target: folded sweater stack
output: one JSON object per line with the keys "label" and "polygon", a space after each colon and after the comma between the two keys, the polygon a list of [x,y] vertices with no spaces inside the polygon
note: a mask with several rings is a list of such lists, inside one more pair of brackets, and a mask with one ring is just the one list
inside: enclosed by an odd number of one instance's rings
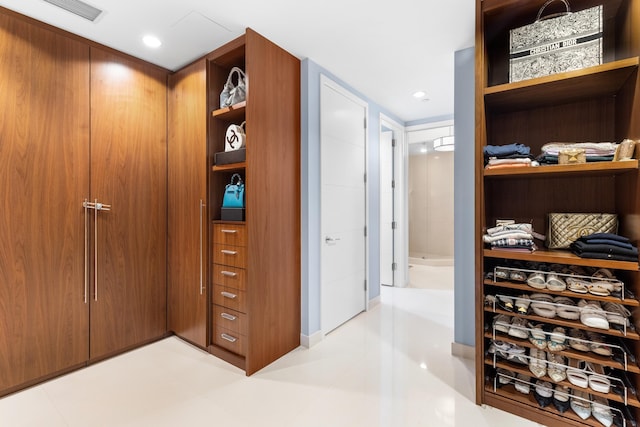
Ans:
{"label": "folded sweater stack", "polygon": [[517,251],[531,252],[536,249],[533,238],[533,231],[532,224],[524,223],[511,224],[501,225],[487,229],[486,233],[483,237],[484,242],[490,244],[492,249],[503,249]]}
{"label": "folded sweater stack", "polygon": [[584,149],[585,151],[586,162],[593,162],[612,161],[614,157],[618,143],[602,142],[600,143],[550,143],[543,145],[541,155],[537,160],[542,164],[558,164],[558,159],[560,151],[570,149]]}
{"label": "folded sweater stack", "polygon": [[518,167],[525,167],[538,165],[537,163],[532,161],[533,158],[530,153],[530,147],[523,145],[524,144],[512,143],[514,144],[502,145],[501,146],[489,145],[485,146],[483,150],[486,169],[492,169]]}
{"label": "folded sweater stack", "polygon": [[581,258],[603,259],[623,261],[638,262],[638,249],[630,243],[629,239],[625,237],[609,233],[597,233],[586,236],[584,236],[575,241],[571,246],[572,251]]}

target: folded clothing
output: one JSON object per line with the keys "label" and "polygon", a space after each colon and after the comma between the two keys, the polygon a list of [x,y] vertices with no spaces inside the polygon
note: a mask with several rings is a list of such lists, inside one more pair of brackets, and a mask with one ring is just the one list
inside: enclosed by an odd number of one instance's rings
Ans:
{"label": "folded clothing", "polygon": [[483,242],[490,244],[492,249],[502,249],[525,250],[529,252],[535,249],[532,224],[528,223],[515,223],[511,224],[505,224],[487,229],[486,233],[483,237]]}
{"label": "folded clothing", "polygon": [[596,142],[574,143],[563,143],[554,142],[543,145],[541,151],[545,154],[558,156],[561,151],[569,149],[584,149],[586,157],[593,156],[612,156],[615,154],[618,144],[609,142]]}
{"label": "folded clothing", "polygon": [[488,145],[483,148],[485,166],[487,165],[490,159],[515,159],[526,158],[533,160],[530,151],[530,147],[517,143],[511,143],[513,144],[501,145]]}
{"label": "folded clothing", "polygon": [[571,244],[570,249],[577,255],[582,258],[603,259],[636,262],[638,261],[638,249],[630,243],[628,238],[610,233],[595,233],[590,235],[581,237]]}
{"label": "folded clothing", "polygon": [[[553,155],[544,153],[536,159],[538,163],[543,164],[557,164],[559,163],[558,159],[558,155]],[[613,161],[614,155],[604,156],[586,155],[586,162],[600,162]]]}

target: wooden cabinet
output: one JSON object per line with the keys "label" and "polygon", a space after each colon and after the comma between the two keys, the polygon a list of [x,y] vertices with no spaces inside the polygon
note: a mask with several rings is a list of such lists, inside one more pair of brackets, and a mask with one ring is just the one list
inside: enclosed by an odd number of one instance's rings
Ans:
{"label": "wooden cabinet", "polygon": [[[250,375],[298,346],[300,338],[300,61],[249,28],[243,36],[219,48],[207,56],[207,91],[209,116],[208,149],[209,171],[208,218],[214,225],[211,240],[212,286],[211,353],[244,369]],[[221,221],[221,208],[224,188],[234,173],[240,173],[246,185],[246,221],[236,222]],[[246,158],[244,162],[224,166],[214,164],[214,154],[223,151],[226,127],[246,121]],[[234,65],[244,70],[248,81],[247,100],[239,104],[220,109],[219,95],[230,70]],[[222,309],[231,316],[216,315]]]}
{"label": "wooden cabinet", "polygon": [[[0,195],[5,205],[0,214],[0,382],[0,396],[165,335],[166,327],[166,72],[107,50],[96,48],[67,34],[43,28],[39,23],[0,10],[0,110]],[[84,200],[112,205],[110,210],[83,209]]]}
{"label": "wooden cabinet", "polygon": [[0,99],[0,198],[4,206],[0,213],[0,355],[0,396],[43,377],[83,364],[88,358],[89,307],[85,300],[84,269],[84,231],[82,201],[88,195],[89,175],[89,47],[81,43],[36,27],[7,15],[0,13],[0,85],[2,92]]}
{"label": "wooden cabinet", "polygon": [[[637,220],[640,210],[638,161],[485,170],[483,162],[483,148],[487,145],[504,145],[516,142],[530,146],[533,154],[539,154],[543,144],[555,141],[593,142],[606,141],[619,142],[626,138],[640,139],[640,81],[638,75],[640,47],[640,0],[597,1],[571,0],[571,8],[576,11],[604,3],[604,65],[513,83],[508,82],[508,48],[509,30],[533,21],[544,0],[477,0],[476,84],[476,333],[477,403],[490,405],[517,414],[548,426],[566,426],[601,425],[593,416],[583,421],[570,409],[562,414],[551,405],[541,408],[533,397],[533,386],[529,395],[518,392],[512,384],[496,387],[497,369],[501,368],[536,379],[525,365],[517,365],[495,358],[489,352],[492,342],[497,339],[529,349],[534,346],[528,341],[495,331],[494,320],[501,314],[535,323],[542,323],[550,330],[555,327],[601,333],[608,344],[623,343],[632,357],[623,363],[613,358],[567,349],[557,353],[568,359],[586,360],[610,370],[611,379],[627,377],[633,387],[625,386],[626,391],[640,387],[640,367],[631,359],[640,357],[639,315],[640,279],[638,263],[580,258],[568,251],[540,249],[532,253],[487,249],[481,240],[484,230],[495,225],[497,219],[509,219],[533,224],[534,230],[545,234],[548,214],[552,212],[598,212],[617,213],[620,223],[619,234],[630,238],[636,246],[640,243],[640,227]],[[486,303],[485,296],[529,294],[540,292],[554,297],[565,296],[575,301],[616,302],[630,310],[635,328],[603,330],[587,327],[579,321],[540,317],[533,313],[519,314]],[[498,266],[525,265],[535,262],[558,268],[577,266],[611,269],[633,294],[624,298],[533,288],[525,284],[489,276]],[[635,395],[625,398],[614,392],[603,393],[587,388],[592,398],[605,398],[618,417],[626,412],[639,420],[640,403]],[[560,384],[568,386],[572,393],[580,388],[565,380]]]}
{"label": "wooden cabinet", "polygon": [[91,48],[91,183],[89,200],[97,200],[111,206],[109,211],[93,211],[93,218],[97,212],[97,226],[92,237],[97,244],[93,246],[93,288],[90,313],[91,359],[100,358],[163,336],[166,330],[166,237],[167,229],[166,208],[167,204],[166,73],[158,68],[101,49]]}
{"label": "wooden cabinet", "polygon": [[207,347],[207,315],[208,309],[207,288],[207,258],[208,224],[206,211],[207,195],[207,126],[206,61],[202,59],[170,76],[169,81],[169,109],[168,136],[169,140],[168,171],[169,198],[168,211],[168,328],[179,336],[203,348]]}

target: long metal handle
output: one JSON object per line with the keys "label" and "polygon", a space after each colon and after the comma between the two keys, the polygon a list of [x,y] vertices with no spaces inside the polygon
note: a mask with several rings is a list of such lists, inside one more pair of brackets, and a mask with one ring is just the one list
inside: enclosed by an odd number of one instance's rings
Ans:
{"label": "long metal handle", "polygon": [[200,274],[199,281],[200,279],[200,295],[203,295],[203,287],[204,289],[203,282],[203,212],[204,204],[201,198],[199,202],[200,204],[199,214],[200,216],[200,220],[199,247],[200,253],[199,251]]}
{"label": "long metal handle", "polygon": [[237,275],[237,273],[229,271],[223,271],[225,270],[221,271],[221,274],[225,276],[232,277],[236,277]]}
{"label": "long metal handle", "polygon": [[224,233],[233,234],[237,233],[237,230],[222,229],[221,232]]}
{"label": "long metal handle", "polygon": [[221,295],[227,298],[234,299],[238,296],[237,295],[232,293],[223,291],[222,293],[221,291]]}
{"label": "long metal handle", "polygon": [[111,211],[111,205],[98,202],[98,199],[95,199],[91,207],[95,210],[94,215],[94,301],[98,301],[98,260],[98,211],[104,210],[105,211]]}
{"label": "long metal handle", "polygon": [[236,255],[237,253],[237,251],[225,250],[221,250],[222,253],[228,255]]}
{"label": "long metal handle", "polygon": [[221,337],[222,338],[228,341],[233,343],[233,342],[237,341],[237,338],[236,338],[222,332]]}
{"label": "long metal handle", "polygon": [[224,313],[221,313],[221,317],[225,318],[226,319],[231,321],[235,321],[237,317],[233,315],[226,313],[222,312]]}
{"label": "long metal handle", "polygon": [[94,300],[98,302],[98,211],[98,199],[95,199],[94,204],[94,210],[95,208],[94,215]]}
{"label": "long metal handle", "polygon": [[88,237],[89,232],[88,229],[88,211],[89,207],[87,199],[84,199],[83,205],[84,211],[84,303],[86,304],[88,301],[88,283],[89,279],[88,275],[89,271],[88,260],[88,253],[89,249]]}

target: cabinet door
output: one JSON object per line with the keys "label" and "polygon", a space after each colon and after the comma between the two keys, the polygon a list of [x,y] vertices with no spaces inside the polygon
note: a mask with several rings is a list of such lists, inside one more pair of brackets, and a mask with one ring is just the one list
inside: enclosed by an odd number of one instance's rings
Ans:
{"label": "cabinet door", "polygon": [[0,15],[0,154],[0,303],[0,395],[36,379],[84,363],[88,356],[88,305],[84,300],[84,225],[82,201],[88,195],[89,173],[89,48],[77,42],[6,15]]}
{"label": "cabinet door", "polygon": [[92,47],[91,52],[91,199],[111,205],[111,210],[97,212],[97,237],[92,246],[96,248],[90,321],[91,337],[91,359],[99,358],[162,336],[166,329],[166,194],[166,74],[152,66],[127,60],[122,56]]}
{"label": "cabinet door", "polygon": [[202,59],[170,77],[169,110],[168,184],[169,188],[168,221],[168,292],[169,296],[168,315],[168,328],[178,335],[202,347],[206,347],[207,301],[206,290],[207,266],[206,197],[207,158],[206,153],[206,63]]}

